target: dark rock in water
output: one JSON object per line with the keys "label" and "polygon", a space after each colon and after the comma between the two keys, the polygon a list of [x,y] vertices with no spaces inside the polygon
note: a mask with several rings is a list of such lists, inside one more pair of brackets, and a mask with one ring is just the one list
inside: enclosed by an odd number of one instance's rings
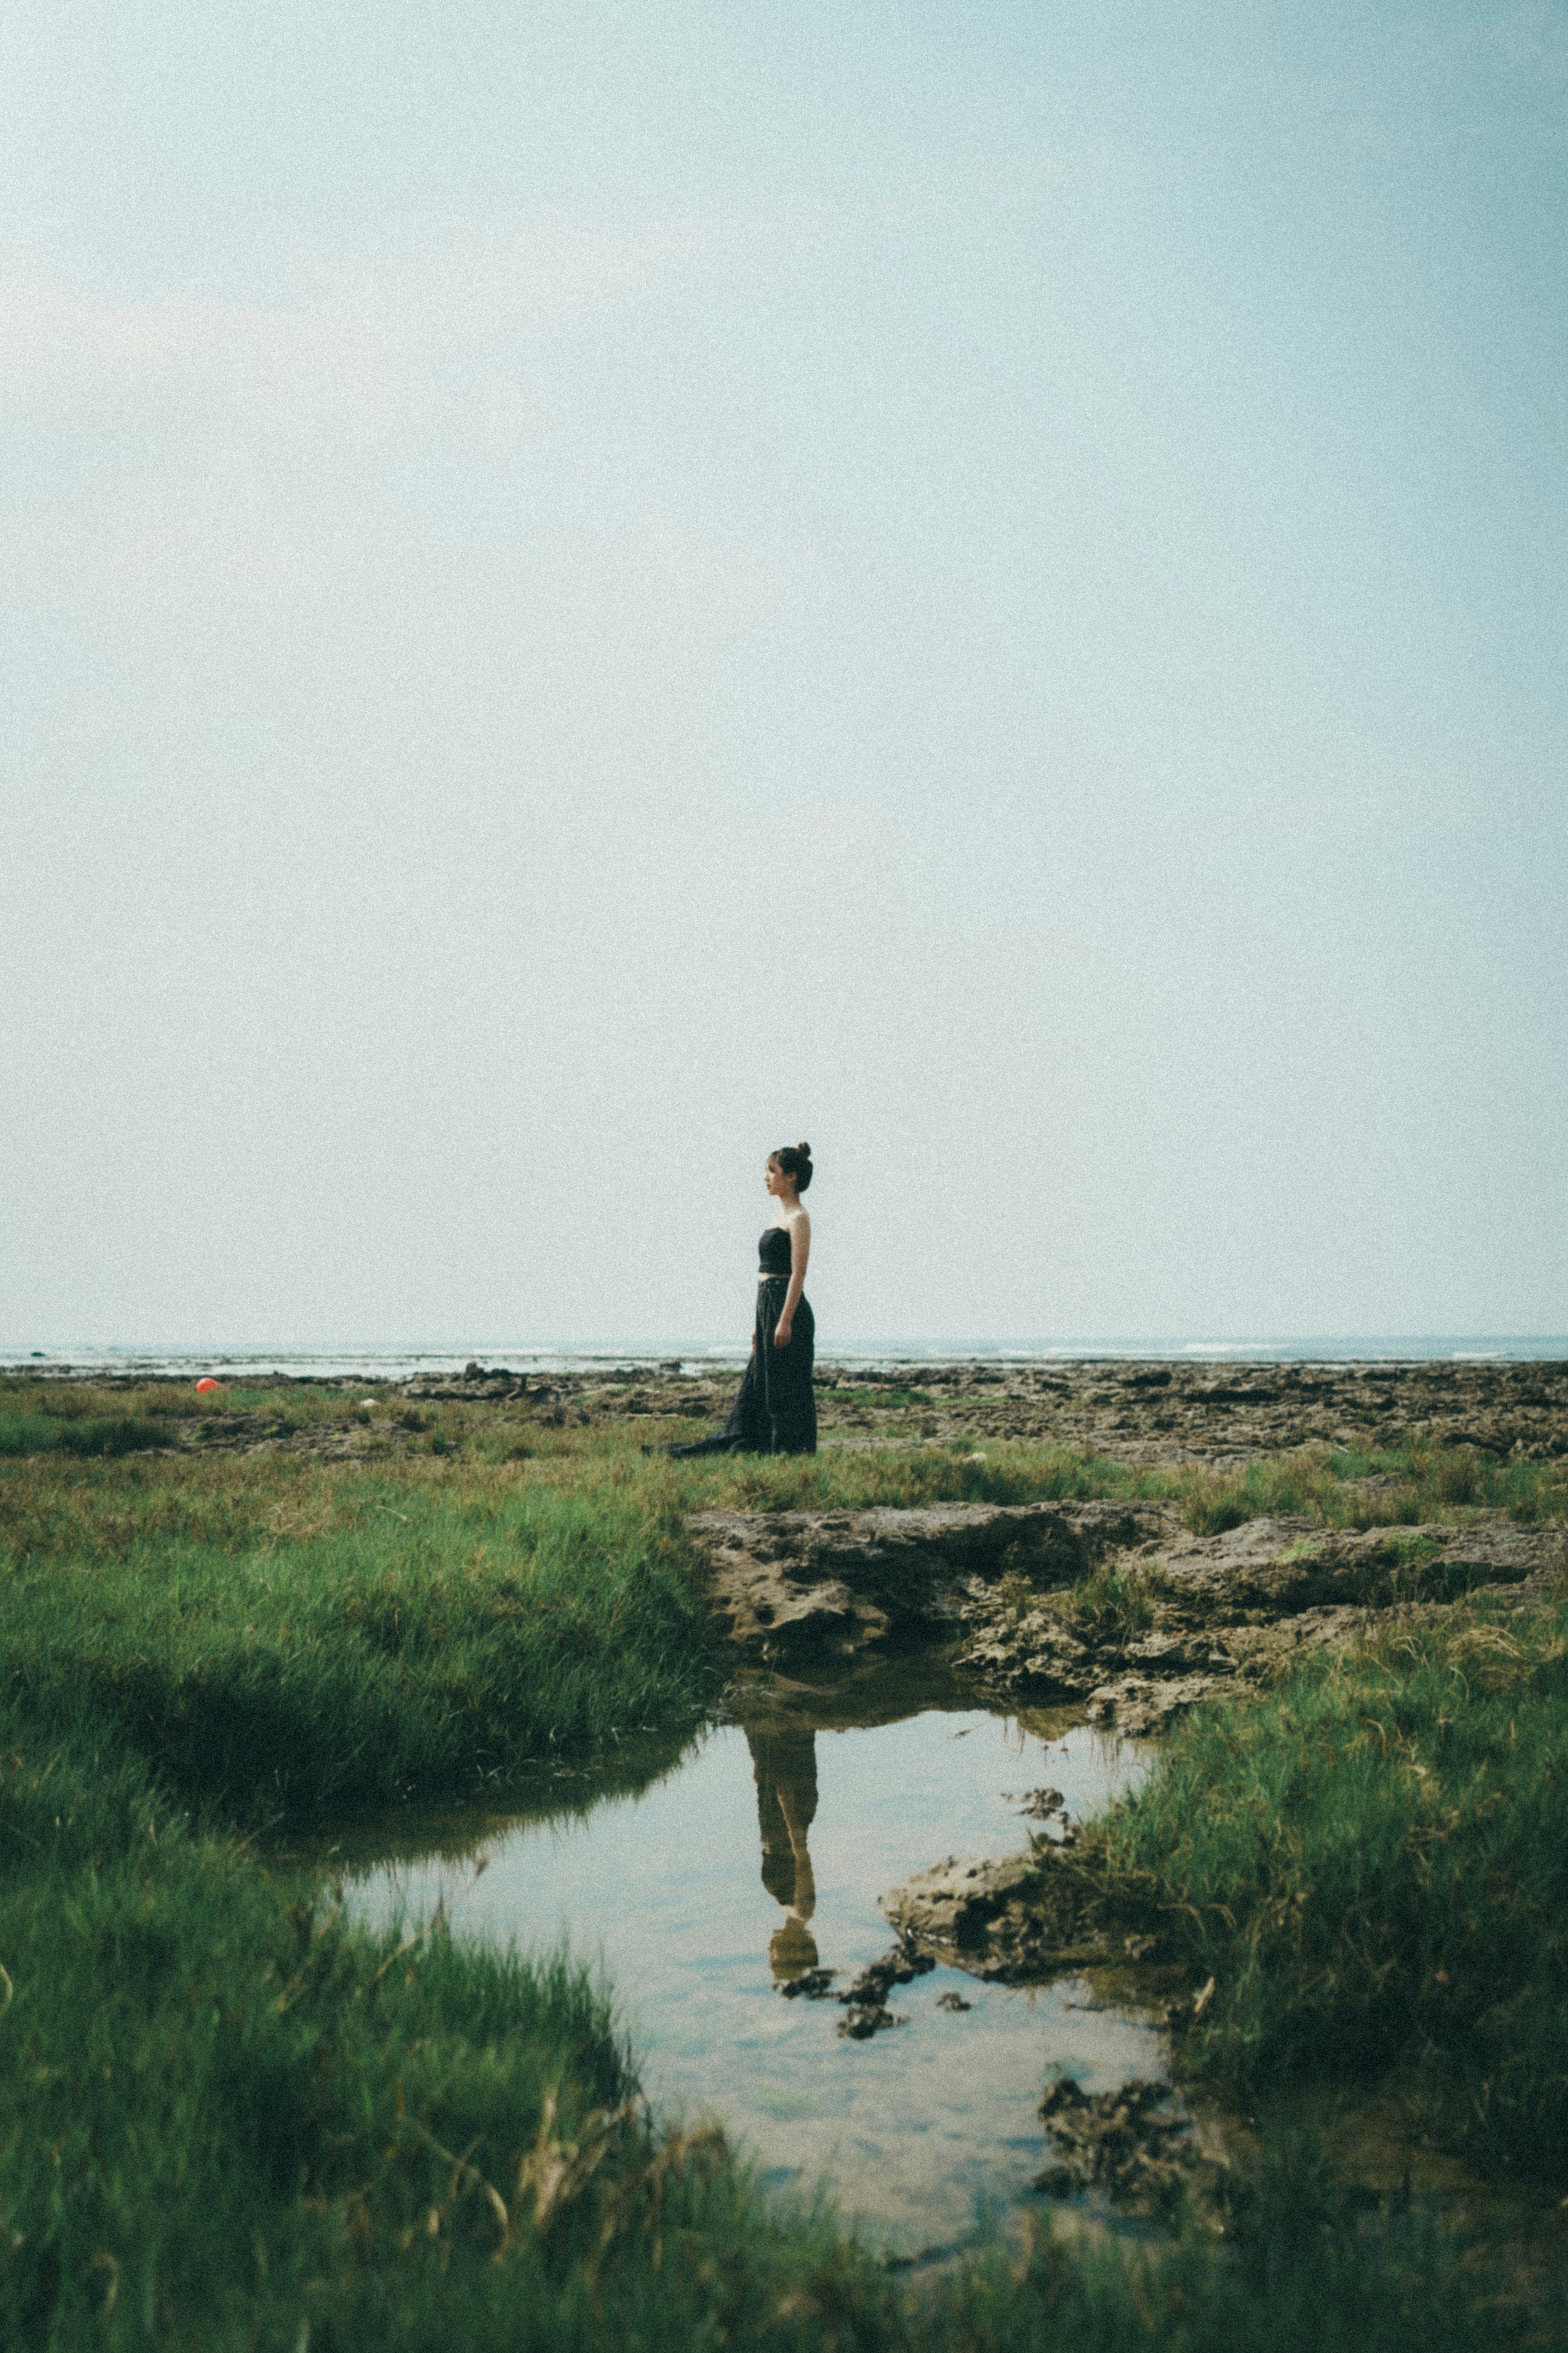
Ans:
{"label": "dark rock in water", "polygon": [[1063,2198],[1091,2188],[1101,2189],[1120,2210],[1146,2217],[1167,2216],[1187,2195],[1215,2190],[1226,2169],[1202,2151],[1189,2120],[1170,2112],[1173,2094],[1170,2085],[1136,2080],[1105,2094],[1086,2094],[1073,2078],[1064,2076],[1047,2089],[1038,2109],[1059,2155],[1036,2179],[1033,2187],[1049,2196]]}
{"label": "dark rock in water", "polygon": [[829,1997],[833,1980],[839,1972],[832,1968],[819,1967],[809,1968],[778,1985],[778,1992],[786,1999],[803,1998],[818,2001]]}
{"label": "dark rock in water", "polygon": [[918,1976],[930,1972],[936,1965],[932,1957],[900,1943],[860,1972],[838,2000],[847,2004],[876,2006],[884,2003],[891,1985],[910,1983]]}
{"label": "dark rock in water", "polygon": [[900,1934],[901,1947],[990,1981],[1028,1981],[1071,1965],[1107,1959],[1111,1951],[1105,1935],[1084,1927],[1075,1906],[1064,1915],[1049,1903],[1059,1850],[1047,1847],[1042,1852],[979,1861],[949,1857],[879,1899],[879,1907]]}
{"label": "dark rock in water", "polygon": [[1064,1805],[1064,1797],[1062,1791],[1053,1788],[1037,1788],[1024,1794],[1016,1810],[1023,1815],[1037,1819],[1047,1819],[1060,1812]]}
{"label": "dark rock in water", "polygon": [[924,1953],[912,1950],[900,1943],[863,1969],[837,2000],[847,2008],[837,2031],[847,2039],[864,2040],[891,2026],[907,2023],[907,2018],[892,2014],[886,2000],[893,1984],[905,1984],[935,1968],[935,1961]]}
{"label": "dark rock in water", "polygon": [[953,1990],[950,1989],[938,1997],[935,2007],[956,2014],[971,2011],[974,2006]]}
{"label": "dark rock in water", "polygon": [[838,2025],[838,2034],[846,2039],[865,2040],[884,2030],[909,2023],[907,2017],[894,2014],[884,2005],[851,2007]]}

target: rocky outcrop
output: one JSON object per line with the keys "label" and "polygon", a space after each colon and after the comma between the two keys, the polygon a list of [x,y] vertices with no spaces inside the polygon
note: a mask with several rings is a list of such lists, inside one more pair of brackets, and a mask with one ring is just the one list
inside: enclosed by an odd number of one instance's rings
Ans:
{"label": "rocky outcrop", "polygon": [[1352,1532],[1325,1531],[1304,1520],[1258,1518],[1215,1538],[1179,1535],[1130,1548],[1114,1559],[1123,1579],[1121,1594],[1098,1609],[1050,1590],[971,1587],[962,1609],[968,1631],[954,1663],[1019,1697],[1040,1702],[1081,1699],[1089,1717],[1136,1735],[1158,1731],[1180,1711],[1226,1690],[1236,1677],[1267,1682],[1300,1649],[1358,1640],[1381,1610],[1445,1607],[1480,1588],[1534,1589],[1568,1567],[1568,1533],[1561,1528],[1525,1528],[1501,1522]]}
{"label": "rocky outcrop", "polygon": [[963,1504],[847,1512],[704,1513],[687,1523],[706,1569],[714,1613],[730,1642],[766,1664],[792,1665],[815,1657],[847,1659],[945,1630],[957,1633],[966,1600],[1011,1574],[1042,1588],[1070,1585],[1111,1554],[1148,1545],[1170,1520],[1162,1504],[1103,1503],[1009,1505]]}
{"label": "rocky outcrop", "polygon": [[399,1393],[409,1399],[432,1401],[499,1402],[527,1398],[535,1404],[553,1401],[558,1392],[552,1382],[500,1367],[488,1368],[471,1361],[462,1375],[434,1375],[415,1377],[399,1385]]}
{"label": "rocky outcrop", "polygon": [[1089,1925],[1077,1890],[1053,1886],[1060,1861],[1058,1850],[1045,1847],[1019,1855],[988,1861],[949,1857],[879,1899],[904,1949],[987,1980],[1034,1981],[1065,1968],[1125,1957],[1110,1936]]}
{"label": "rocky outcrop", "polygon": [[1459,1528],[1443,1525],[1325,1532],[1306,1520],[1259,1517],[1215,1538],[1184,1537],[1162,1548],[1160,1562],[1175,1622],[1194,1626],[1237,1621],[1257,1613],[1272,1620],[1321,1608],[1382,1609],[1404,1602],[1452,1600],[1479,1586],[1510,1584],[1568,1564],[1563,1530],[1517,1527],[1500,1519]]}
{"label": "rocky outcrop", "polygon": [[723,1639],[750,1662],[784,1673],[864,1659],[945,1635],[957,1638],[954,1665],[989,1685],[1034,1703],[1080,1701],[1089,1717],[1137,1734],[1158,1729],[1175,1714],[1242,1679],[1268,1680],[1298,1649],[1358,1639],[1372,1614],[1395,1607],[1443,1607],[1480,1588],[1525,1588],[1568,1569],[1568,1532],[1489,1520],[1468,1525],[1327,1532],[1304,1519],[1258,1518],[1217,1537],[1186,1535],[1170,1504],[1100,1502],[1005,1506],[959,1504],[853,1512],[705,1513],[689,1521]]}

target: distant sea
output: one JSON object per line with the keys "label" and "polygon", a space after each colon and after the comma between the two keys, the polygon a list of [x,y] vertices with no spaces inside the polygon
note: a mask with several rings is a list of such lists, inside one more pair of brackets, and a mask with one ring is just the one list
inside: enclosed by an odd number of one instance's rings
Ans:
{"label": "distant sea", "polygon": [[[745,1351],[734,1346],[563,1347],[493,1342],[459,1351],[420,1348],[173,1347],[87,1346],[72,1349],[0,1350],[0,1369],[47,1376],[198,1377],[205,1372],[237,1381],[266,1377],[398,1379],[460,1374],[469,1362],[536,1373],[624,1367],[710,1373],[743,1361]],[[818,1362],[853,1369],[981,1363],[998,1366],[1105,1360],[1278,1363],[1568,1361],[1568,1337],[1505,1335],[1205,1338],[1182,1337],[849,1342],[819,1351]]]}

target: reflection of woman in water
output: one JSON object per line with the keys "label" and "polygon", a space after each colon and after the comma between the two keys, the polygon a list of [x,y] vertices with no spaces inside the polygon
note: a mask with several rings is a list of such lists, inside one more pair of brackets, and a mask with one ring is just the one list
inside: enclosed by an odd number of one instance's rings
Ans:
{"label": "reflection of woman in water", "polygon": [[770,1941],[770,1960],[775,1976],[785,1980],[817,1966],[817,1947],[806,1926],[815,1910],[815,1884],[806,1839],[818,1802],[814,1734],[809,1731],[753,1731],[748,1727],[747,1737],[753,1762],[763,1853],[762,1877],[764,1887],[787,1911],[787,1917]]}
{"label": "reflection of woman in water", "polygon": [[763,1231],[759,1245],[760,1266],[751,1356],[736,1402],[721,1432],[696,1442],[670,1444],[663,1451],[679,1458],[721,1452],[815,1453],[817,1439],[813,1382],[815,1319],[803,1292],[811,1240],[810,1220],[798,1198],[810,1186],[813,1171],[809,1145],[804,1143],[772,1153],[765,1165],[765,1187],[776,1205],[774,1219]]}

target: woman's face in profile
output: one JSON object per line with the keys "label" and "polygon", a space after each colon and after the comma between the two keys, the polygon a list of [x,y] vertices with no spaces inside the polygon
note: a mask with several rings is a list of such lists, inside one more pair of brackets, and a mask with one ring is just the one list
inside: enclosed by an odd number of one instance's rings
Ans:
{"label": "woman's face in profile", "polygon": [[784,1180],[776,1157],[771,1155],[764,1165],[764,1185],[769,1194],[775,1197],[781,1194],[784,1186]]}

